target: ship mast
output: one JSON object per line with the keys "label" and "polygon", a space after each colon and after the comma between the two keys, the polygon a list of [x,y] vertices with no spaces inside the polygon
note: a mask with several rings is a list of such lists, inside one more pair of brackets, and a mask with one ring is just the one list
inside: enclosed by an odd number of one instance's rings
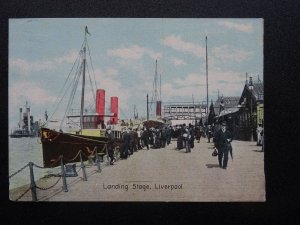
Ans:
{"label": "ship mast", "polygon": [[81,131],[82,133],[83,125],[83,118],[84,104],[84,100],[85,84],[85,77],[86,61],[86,44],[87,40],[86,35],[89,34],[87,26],[85,28],[85,35],[83,51],[83,66],[82,83],[82,87],[81,102],[80,119],[80,125]]}

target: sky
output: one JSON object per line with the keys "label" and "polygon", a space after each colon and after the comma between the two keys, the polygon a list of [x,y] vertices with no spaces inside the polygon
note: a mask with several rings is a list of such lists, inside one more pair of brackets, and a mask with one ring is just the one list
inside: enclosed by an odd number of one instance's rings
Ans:
{"label": "sky", "polygon": [[[246,72],[255,82],[258,78],[263,81],[263,19],[212,19],[190,18],[111,18],[70,19],[61,18],[44,19],[9,19],[9,129],[16,127],[19,120],[19,108],[24,106],[27,100],[35,121],[44,119],[45,109],[53,120],[63,116],[63,109],[57,109],[57,104],[62,93],[62,89],[78,55],[84,39],[86,25],[90,34],[87,38],[89,51],[86,58],[93,63],[88,64],[87,90],[90,83],[89,78],[97,89],[106,89],[106,107],[108,113],[110,105],[110,96],[117,96],[119,100],[119,117],[124,120],[133,117],[134,104],[139,115],[146,118],[146,95],[149,94],[149,102],[153,97],[154,90],[153,85],[157,61],[157,70],[158,80],[161,84],[159,96],[163,103],[180,102],[199,102],[206,101],[206,38],[207,36],[208,93],[209,102],[217,99],[218,95],[231,96],[241,96],[246,78]],[[91,91],[86,91],[85,105],[94,104],[93,96]],[[155,112],[155,107],[151,106],[150,114]],[[73,108],[79,109],[80,105]]]}

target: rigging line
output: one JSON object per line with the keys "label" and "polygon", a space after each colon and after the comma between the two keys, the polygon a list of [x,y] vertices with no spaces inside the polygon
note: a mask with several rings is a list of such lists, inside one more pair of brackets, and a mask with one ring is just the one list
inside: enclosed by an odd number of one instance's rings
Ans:
{"label": "rigging line", "polygon": [[79,81],[82,68],[83,64],[82,66],[82,63],[79,72],[78,70],[76,75],[75,78],[77,79],[74,79],[74,84],[70,94],[70,96],[65,112],[60,125],[60,130],[61,128],[63,123],[66,117],[66,115],[69,110],[69,109],[73,102],[76,91]]}
{"label": "rigging line", "polygon": [[70,96],[69,101],[67,106],[66,111],[68,111],[70,107],[73,103],[74,99],[74,95],[75,96],[79,81],[82,69],[83,64],[82,62],[78,68],[77,67],[76,75],[73,81],[72,88],[71,93],[70,91]]}
{"label": "rigging line", "polygon": [[64,88],[73,70],[75,65],[76,65],[76,63],[80,57],[80,50],[77,55],[77,57],[73,64],[73,65],[70,72],[69,73],[67,78],[60,92],[62,92],[62,91]]}
{"label": "rigging line", "polygon": [[58,96],[56,100],[57,102],[58,100],[58,99],[65,87],[65,86],[67,83],[74,68],[74,67],[78,61],[79,57],[80,59],[80,54],[82,50],[83,46],[83,43],[77,55],[77,57],[73,64],[73,65],[70,71],[66,80],[65,81],[63,86],[59,92]]}
{"label": "rigging line", "polygon": [[[61,98],[58,104],[57,104],[55,109],[50,117],[50,121],[54,115],[59,107],[62,101],[68,92],[68,91],[70,88],[71,86],[72,88],[72,82],[70,82],[70,83],[67,89],[66,89],[64,94]],[[76,73],[74,75],[73,80],[73,82],[76,77],[76,74],[78,70],[79,63],[78,61]]]}
{"label": "rigging line", "polygon": [[[52,114],[53,115],[51,115],[49,120],[51,120],[54,115],[59,107],[59,106],[67,93],[69,89],[72,85],[72,82],[70,82],[69,86],[65,91],[64,95],[61,98],[59,102],[60,103],[56,103],[56,107]],[[80,54],[82,51],[80,50],[77,58],[75,62],[74,61],[74,66],[72,67],[74,67],[76,63],[77,65],[77,66],[75,74],[73,78],[73,82],[76,76],[77,71],[78,73],[78,68],[80,65],[80,60],[79,62]],[[57,98],[58,100],[59,95]],[[71,74],[72,73],[68,74],[71,75]],[[73,70],[72,68],[72,70],[71,73]]]}
{"label": "rigging line", "polygon": [[79,81],[81,75],[83,70],[83,62],[82,62],[80,67],[79,68],[78,72],[77,70],[77,75],[76,80],[74,80],[73,88],[70,95],[68,107],[67,109],[72,105],[74,100],[74,96],[75,96]]}
{"label": "rigging line", "polygon": [[94,69],[91,56],[91,52],[87,41],[87,46],[90,59],[92,69],[94,78],[95,86],[97,90],[97,86],[96,82]]}
{"label": "rigging line", "polygon": [[[73,89],[70,95],[70,98],[68,103],[63,117],[60,125],[60,130],[62,127],[62,125],[65,120],[66,116],[70,109],[71,104],[72,105],[74,98],[74,96],[76,92],[76,89],[77,88]],[[80,76],[78,76],[78,79],[76,83],[75,84],[76,88],[77,87],[79,82]]]}
{"label": "rigging line", "polygon": [[89,78],[90,83],[92,91],[93,97],[94,102],[96,102],[95,92],[94,89],[91,78],[89,71],[88,64],[86,64],[87,71]]}
{"label": "rigging line", "polygon": [[127,118],[128,120],[128,114],[124,113],[124,112],[119,106],[120,114],[121,114],[125,117],[123,118]]}

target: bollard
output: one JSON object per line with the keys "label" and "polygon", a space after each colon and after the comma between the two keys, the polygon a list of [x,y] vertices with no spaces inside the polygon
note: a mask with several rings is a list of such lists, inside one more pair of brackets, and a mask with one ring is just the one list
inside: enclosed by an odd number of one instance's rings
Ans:
{"label": "bollard", "polygon": [[97,149],[96,152],[96,158],[97,168],[97,172],[101,172],[101,167],[99,158]]}
{"label": "bollard", "polygon": [[63,188],[64,192],[68,192],[67,184],[66,181],[66,177],[64,167],[63,161],[63,157],[61,154],[60,158],[61,156],[61,174],[63,182]]}
{"label": "bollard", "polygon": [[86,170],[85,171],[85,166],[82,159],[82,152],[80,149],[80,154],[81,168],[83,172],[83,180],[86,181],[87,181]]}
{"label": "bollard", "polygon": [[31,162],[29,162],[30,174],[30,179],[31,183],[30,185],[32,196],[32,201],[37,201],[36,185],[34,179],[33,167],[33,163]]}

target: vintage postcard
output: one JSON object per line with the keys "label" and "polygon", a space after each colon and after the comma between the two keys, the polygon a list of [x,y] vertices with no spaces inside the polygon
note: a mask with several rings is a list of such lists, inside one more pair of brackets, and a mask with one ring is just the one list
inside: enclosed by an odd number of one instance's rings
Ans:
{"label": "vintage postcard", "polygon": [[263,19],[243,18],[210,19],[194,18],[47,18],[9,19],[9,75],[9,199],[16,202],[33,201],[67,202],[78,201],[122,202],[266,202],[264,160],[264,128]]}

